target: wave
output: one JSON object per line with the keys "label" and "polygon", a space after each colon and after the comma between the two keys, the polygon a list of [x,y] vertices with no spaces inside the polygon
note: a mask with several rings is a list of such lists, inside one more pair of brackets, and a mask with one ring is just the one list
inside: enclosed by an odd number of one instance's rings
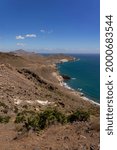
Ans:
{"label": "wave", "polygon": [[[84,93],[82,93],[81,94],[82,88],[78,88],[78,91],[81,93],[79,94],[81,97],[82,98],[87,101],[90,101],[92,103],[100,106],[100,104],[99,103],[94,101],[95,100],[90,99],[87,97],[86,97]],[[69,86],[68,85],[67,83],[63,82],[62,81],[62,86],[63,86],[68,89],[74,91],[76,90],[74,89]]]}
{"label": "wave", "polygon": [[69,87],[67,83],[63,82],[63,86],[68,89],[71,90],[75,90],[70,87],[70,85]]}
{"label": "wave", "polygon": [[92,102],[92,103],[100,106],[101,105],[97,102],[95,102],[95,101],[88,98],[84,96],[81,97],[84,99],[84,100]]}
{"label": "wave", "polygon": [[76,78],[71,78],[72,80],[76,80]]}
{"label": "wave", "polygon": [[77,90],[81,92],[82,90],[82,88],[78,88]]}

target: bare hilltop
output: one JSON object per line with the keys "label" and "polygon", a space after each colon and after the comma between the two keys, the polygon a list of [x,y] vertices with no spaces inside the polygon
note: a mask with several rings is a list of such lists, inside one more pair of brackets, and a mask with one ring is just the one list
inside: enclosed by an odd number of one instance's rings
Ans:
{"label": "bare hilltop", "polygon": [[13,52],[0,52],[0,150],[99,150],[99,138],[100,134],[99,115],[99,106],[89,101],[83,99],[79,92],[68,89],[63,86],[64,77],[61,76],[58,71],[56,65],[58,63],[62,63],[76,60],[72,56],[68,56],[63,54],[58,54],[54,55],[44,56],[32,52],[27,52],[23,50],[18,50]]}

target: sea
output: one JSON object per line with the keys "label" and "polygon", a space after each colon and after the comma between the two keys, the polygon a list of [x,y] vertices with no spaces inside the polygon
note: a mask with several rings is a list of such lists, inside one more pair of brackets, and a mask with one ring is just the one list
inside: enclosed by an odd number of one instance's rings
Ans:
{"label": "sea", "polygon": [[66,54],[74,57],[78,60],[76,61],[67,62],[60,64],[57,65],[60,74],[69,76],[71,78],[70,80],[66,80],[64,81],[66,86],[71,88],[72,89],[79,91],[81,93],[87,98],[94,101],[94,102],[99,103],[100,103],[100,55],[98,54]]}

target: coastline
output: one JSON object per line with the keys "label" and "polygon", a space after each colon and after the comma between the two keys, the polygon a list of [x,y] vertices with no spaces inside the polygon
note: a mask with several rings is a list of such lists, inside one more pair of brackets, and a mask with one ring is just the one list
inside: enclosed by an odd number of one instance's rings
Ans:
{"label": "coastline", "polygon": [[[77,95],[81,98],[86,101],[90,101],[89,102],[97,105],[100,106],[100,104],[91,99],[89,99],[89,98],[85,96],[81,96],[83,93],[79,91],[77,91],[69,86],[67,85],[68,84],[63,81],[62,86],[67,89],[71,92],[73,93],[71,94]],[[61,75],[61,77],[62,77],[62,76]],[[60,85],[61,85],[61,84],[60,83]]]}
{"label": "coastline", "polygon": [[[52,73],[54,74],[55,77],[56,75],[57,80],[58,78],[59,84],[59,85],[67,89],[68,90],[70,90],[68,91],[77,96],[78,96],[83,100],[90,102],[92,104],[96,104],[94,105],[100,106],[100,104],[99,103],[94,101],[94,100],[87,98],[89,97],[84,96],[84,95],[84,93],[83,93],[79,91],[77,91],[69,86],[68,85],[65,81],[64,83],[64,80],[62,76],[59,71],[58,66],[57,68],[57,64],[60,64],[61,62],[64,63],[69,62],[72,60],[67,60],[63,61],[61,59],[59,63],[54,63],[55,67],[57,71]],[[79,59],[78,60],[76,59],[74,57],[72,61],[78,61]],[[82,94],[83,94],[83,96],[81,96]]]}

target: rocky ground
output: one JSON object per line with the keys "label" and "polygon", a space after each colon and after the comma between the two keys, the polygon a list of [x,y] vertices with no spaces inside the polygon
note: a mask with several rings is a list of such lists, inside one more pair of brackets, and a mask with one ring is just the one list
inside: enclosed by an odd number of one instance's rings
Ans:
{"label": "rocky ground", "polygon": [[[22,51],[16,51],[18,52],[6,53],[0,53],[0,150],[99,150],[99,106],[88,101],[83,100],[77,92],[71,91],[67,89],[60,85],[61,79],[58,72],[55,64],[61,62],[61,60],[66,60],[70,61],[74,60],[72,57],[61,55],[50,56],[46,57],[39,55],[38,56],[34,53],[29,53]],[[76,121],[72,123],[61,124],[59,123],[52,124],[44,129],[40,131],[35,131],[31,128],[30,130],[25,130],[23,123],[15,123],[15,120],[18,113],[25,111],[32,111],[37,113],[41,113],[48,108],[55,108],[65,115],[69,115],[78,109],[80,110],[84,110],[90,113],[89,119],[85,121]]]}

